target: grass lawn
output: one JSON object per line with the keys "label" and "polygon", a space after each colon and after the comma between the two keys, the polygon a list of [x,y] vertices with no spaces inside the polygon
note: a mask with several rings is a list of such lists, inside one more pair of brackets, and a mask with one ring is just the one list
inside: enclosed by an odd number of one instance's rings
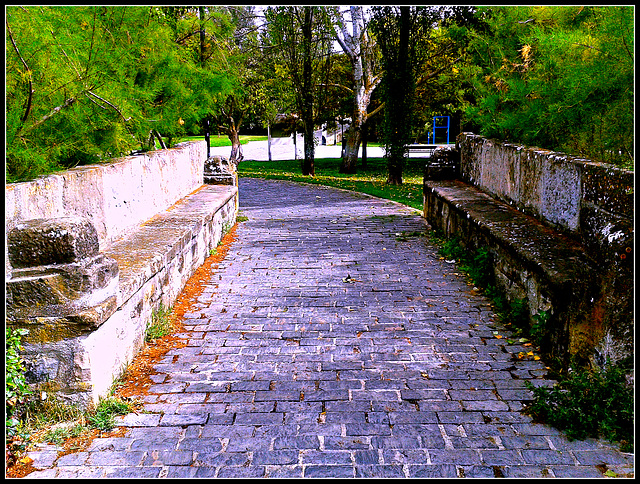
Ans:
{"label": "grass lawn", "polygon": [[243,161],[238,166],[239,177],[250,177],[296,181],[324,185],[356,191],[399,202],[419,210],[423,209],[423,172],[424,160],[412,160],[405,168],[403,179],[404,183],[400,186],[394,186],[386,184],[387,176],[386,161],[382,158],[367,158],[367,169],[358,168],[358,173],[351,175],[339,173],[341,159],[336,158],[328,159],[315,159],[315,177],[303,176],[301,172],[301,160],[277,161]]}
{"label": "grass lawn", "polygon": [[[210,135],[210,146],[213,147],[231,146],[231,143],[227,135]],[[241,135],[239,136],[241,144],[245,144],[251,141],[266,141],[268,136],[256,135]],[[189,136],[181,138],[176,142],[199,141],[204,140],[204,136]]]}

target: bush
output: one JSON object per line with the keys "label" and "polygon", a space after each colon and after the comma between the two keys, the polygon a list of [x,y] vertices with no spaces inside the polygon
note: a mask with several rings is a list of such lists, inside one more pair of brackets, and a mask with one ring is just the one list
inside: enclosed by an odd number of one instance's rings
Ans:
{"label": "bush", "polygon": [[24,361],[19,353],[23,349],[21,343],[21,337],[28,335],[28,330],[20,329],[14,330],[8,327],[6,329],[6,354],[5,359],[6,367],[5,374],[6,378],[5,383],[5,399],[6,435],[11,437],[16,434],[20,418],[28,401],[29,397],[33,393],[27,384],[25,374]]}
{"label": "bush", "polygon": [[534,394],[534,401],[524,411],[540,422],[545,422],[565,432],[570,439],[584,439],[588,437],[604,437],[611,441],[620,442],[622,451],[633,451],[634,403],[632,386],[626,384],[624,369],[612,367],[603,372],[599,371],[580,370],[572,373],[552,388],[535,388],[528,382],[524,382]]}

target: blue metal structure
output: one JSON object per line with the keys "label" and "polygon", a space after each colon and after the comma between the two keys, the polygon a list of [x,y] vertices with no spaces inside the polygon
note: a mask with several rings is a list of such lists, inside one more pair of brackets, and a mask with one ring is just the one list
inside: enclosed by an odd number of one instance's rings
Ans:
{"label": "blue metal structure", "polygon": [[[447,140],[447,144],[449,144],[450,122],[450,117],[448,116],[434,116],[433,119],[433,125],[432,144],[436,144],[436,129],[446,129]],[[436,120],[438,119],[446,119],[446,125],[444,126],[437,126]]]}

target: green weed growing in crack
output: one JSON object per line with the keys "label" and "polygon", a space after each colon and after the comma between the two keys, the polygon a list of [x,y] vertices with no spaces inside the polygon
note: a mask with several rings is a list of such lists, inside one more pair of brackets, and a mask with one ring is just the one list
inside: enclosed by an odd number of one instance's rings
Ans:
{"label": "green weed growing in crack", "polygon": [[170,317],[173,308],[165,308],[161,303],[158,308],[153,311],[151,321],[147,327],[145,333],[145,341],[149,342],[171,333],[173,328],[173,323]]}

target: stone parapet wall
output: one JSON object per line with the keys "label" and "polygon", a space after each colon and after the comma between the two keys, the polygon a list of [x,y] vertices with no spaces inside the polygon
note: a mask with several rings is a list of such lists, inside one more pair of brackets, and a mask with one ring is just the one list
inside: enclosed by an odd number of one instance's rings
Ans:
{"label": "stone parapet wall", "polygon": [[[26,182],[9,184],[5,188],[5,226],[8,231],[19,222],[37,219],[50,219],[75,216],[90,220],[97,232],[101,250],[106,248],[140,224],[195,190],[203,184],[203,172],[206,155],[206,141],[182,143],[175,148],[115,159],[107,163],[79,167]],[[10,266],[6,263],[6,275]]]}
{"label": "stone parapet wall", "polygon": [[534,216],[550,226],[573,236],[595,257],[610,263],[630,262],[630,252],[633,247],[634,172],[557,152],[489,139],[470,133],[461,133],[456,140],[460,151],[460,178],[525,213]]}
{"label": "stone parapet wall", "polygon": [[458,135],[456,150],[438,150],[425,168],[424,195],[424,214],[429,223],[449,236],[457,236],[466,247],[488,249],[496,283],[511,301],[524,301],[528,307],[532,326],[539,325],[541,315],[548,319],[545,340],[551,353],[568,364],[573,357],[600,366],[610,362],[627,362],[633,357],[634,337],[634,218],[633,204],[634,172],[555,152],[487,139],[468,132]]}
{"label": "stone parapet wall", "polygon": [[108,393],[110,386],[139,350],[152,314],[162,306],[170,308],[188,280],[221,240],[225,229],[235,224],[238,202],[238,186],[203,184],[206,143],[197,141],[174,148],[116,160],[112,162],[70,170],[25,183],[6,186],[6,296],[7,326],[30,331],[23,341],[28,381],[70,403],[86,407]]}

